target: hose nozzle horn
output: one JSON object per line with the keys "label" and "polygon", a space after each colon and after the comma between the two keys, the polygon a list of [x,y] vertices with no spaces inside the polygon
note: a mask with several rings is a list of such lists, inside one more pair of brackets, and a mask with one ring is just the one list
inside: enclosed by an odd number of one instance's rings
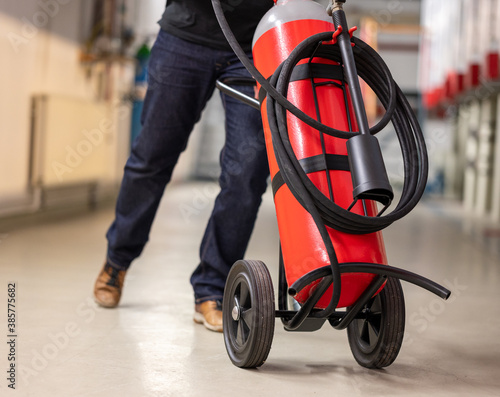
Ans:
{"label": "hose nozzle horn", "polygon": [[354,201],[350,208],[359,200],[366,199],[373,200],[381,203],[385,207],[383,211],[391,204],[394,194],[390,184],[377,138],[371,135],[361,134],[350,138],[347,142],[347,149],[353,187],[353,195]]}

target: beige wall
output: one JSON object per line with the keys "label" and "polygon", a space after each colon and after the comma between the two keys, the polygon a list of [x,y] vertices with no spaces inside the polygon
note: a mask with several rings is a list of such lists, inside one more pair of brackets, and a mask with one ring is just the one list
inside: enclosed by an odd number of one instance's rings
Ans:
{"label": "beige wall", "polygon": [[[107,143],[112,169],[107,169],[107,181],[119,183],[122,168],[128,154],[130,128],[128,112],[131,107],[122,99],[132,88],[134,68],[132,60],[121,60],[104,63],[81,63],[81,49],[90,27],[91,2],[83,0],[27,0],[20,1],[0,0],[0,51],[1,57],[0,96],[0,213],[12,205],[16,207],[25,202],[29,203],[33,190],[30,184],[31,144],[31,101],[34,96],[41,95],[67,98],[77,103],[100,103],[106,112],[99,117],[112,120],[115,128],[114,135],[108,137]],[[128,17],[141,40],[146,36],[153,38],[158,29],[156,23],[164,6],[164,0],[127,0]]]}

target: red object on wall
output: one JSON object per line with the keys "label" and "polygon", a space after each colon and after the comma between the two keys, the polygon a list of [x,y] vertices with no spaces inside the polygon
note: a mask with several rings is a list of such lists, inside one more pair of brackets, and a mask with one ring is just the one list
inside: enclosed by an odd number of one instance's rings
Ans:
{"label": "red object on wall", "polygon": [[[337,30],[321,6],[311,1],[291,1],[279,2],[271,11],[272,17],[264,18],[258,29],[253,48],[254,64],[267,79],[300,42],[314,34]],[[312,270],[329,265],[329,258],[321,237],[311,216],[294,197],[287,186],[283,185],[275,194],[275,203],[287,284],[292,285],[296,280]],[[334,246],[339,262],[358,262],[388,264],[381,232],[362,235],[347,234],[327,227],[329,235]],[[349,130],[347,112],[351,113],[352,128],[356,131],[355,117],[351,106],[346,109],[343,90],[332,84],[316,87],[321,117],[321,122],[331,127],[345,131]],[[319,132],[313,129],[289,113],[287,117],[290,141],[297,159],[301,159],[322,154],[322,149]],[[333,199],[337,205],[346,208],[353,202],[351,176],[349,171],[332,170],[309,173],[310,179],[325,196],[330,197],[326,173],[329,172],[332,181]],[[341,296],[338,307],[350,306],[356,301],[375,276],[370,273],[342,274]],[[310,78],[289,83],[288,100],[311,117],[317,117]],[[273,179],[279,170],[274,153],[266,109],[266,101],[261,105],[271,176]],[[347,155],[346,140],[324,135],[326,152],[332,154]],[[303,303],[315,289],[313,284],[298,292],[295,298],[299,303]],[[317,308],[325,308],[331,300],[332,286],[317,303]],[[376,203],[366,201],[368,216],[375,216],[377,212]],[[318,18],[311,18],[301,8],[305,4],[310,12],[313,7],[318,13]],[[359,201],[351,210],[359,214],[364,214],[363,206]],[[313,62],[335,64],[335,62],[324,59],[314,58]],[[317,83],[326,79],[315,79]]]}
{"label": "red object on wall", "polygon": [[479,64],[474,63],[469,65],[468,71],[465,80],[466,78],[465,83],[466,89],[470,89],[478,87],[480,83],[481,67]]}
{"label": "red object on wall", "polygon": [[486,78],[489,80],[498,80],[500,77],[499,55],[500,54],[491,52],[487,54],[486,59]]}
{"label": "red object on wall", "polygon": [[428,91],[424,93],[423,100],[424,106],[428,109],[430,109],[436,107],[444,101],[445,95],[445,89],[443,88],[435,88],[433,89]]}

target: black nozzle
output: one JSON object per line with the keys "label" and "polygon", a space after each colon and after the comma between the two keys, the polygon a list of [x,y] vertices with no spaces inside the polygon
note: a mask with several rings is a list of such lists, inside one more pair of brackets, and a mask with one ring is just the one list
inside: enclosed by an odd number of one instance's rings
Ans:
{"label": "black nozzle", "polygon": [[356,200],[366,199],[378,201],[387,207],[392,201],[394,194],[388,178],[382,155],[378,141],[374,136],[361,134],[350,138],[347,142],[347,149],[353,187],[353,198]]}

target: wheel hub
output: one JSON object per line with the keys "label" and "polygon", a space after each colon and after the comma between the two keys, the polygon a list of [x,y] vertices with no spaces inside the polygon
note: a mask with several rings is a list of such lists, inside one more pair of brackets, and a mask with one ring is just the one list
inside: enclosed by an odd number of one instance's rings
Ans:
{"label": "wheel hub", "polygon": [[235,321],[239,321],[239,320],[241,316],[241,310],[237,297],[234,297],[235,304],[231,312],[232,319]]}

